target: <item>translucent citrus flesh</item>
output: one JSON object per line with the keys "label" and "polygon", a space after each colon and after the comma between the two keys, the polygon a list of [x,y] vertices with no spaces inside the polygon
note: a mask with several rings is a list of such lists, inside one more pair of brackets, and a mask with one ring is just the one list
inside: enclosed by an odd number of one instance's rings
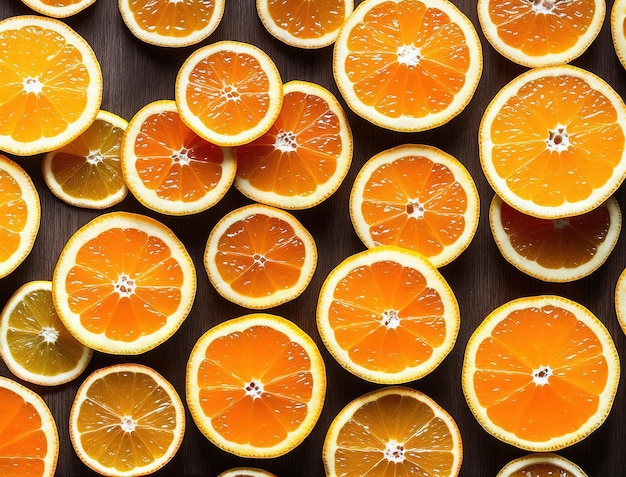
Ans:
{"label": "translucent citrus flesh", "polygon": [[340,349],[347,350],[353,362],[366,368],[389,373],[396,373],[418,365],[429,359],[433,352],[433,348],[440,347],[444,342],[446,334],[446,323],[444,317],[444,307],[440,294],[428,285],[426,279],[420,271],[393,261],[380,261],[370,265],[356,267],[338,282],[328,313],[328,320]]}
{"label": "translucent citrus flesh", "polygon": [[298,429],[309,413],[308,404],[312,398],[313,380],[310,358],[306,350],[298,343],[293,341],[283,332],[264,325],[255,325],[243,330],[215,338],[206,349],[205,357],[198,369],[196,380],[199,390],[200,405],[204,414],[210,418],[213,429],[227,441],[261,448],[274,446],[285,441],[290,433]]}
{"label": "translucent citrus flesh", "polygon": [[143,186],[155,192],[159,198],[172,201],[194,202],[202,199],[219,184],[223,173],[222,165],[225,157],[221,148],[206,141],[186,126],[176,111],[163,111],[156,114],[150,115],[142,124],[134,144],[135,168]]}
{"label": "translucent citrus flesh", "polygon": [[6,262],[11,259],[19,248],[22,241],[21,233],[24,231],[27,221],[27,215],[34,212],[29,210],[27,204],[23,197],[23,190],[13,176],[5,170],[0,168],[0,262]]}
{"label": "translucent citrus flesh", "polygon": [[522,439],[534,442],[542,442],[581,429],[589,418],[597,411],[600,395],[606,386],[608,378],[608,366],[603,354],[602,344],[594,332],[571,312],[555,305],[515,309],[495,327],[490,336],[481,342],[476,352],[476,372],[473,378],[473,384],[480,406],[484,407],[490,420],[496,425]]}
{"label": "translucent citrus flesh", "polygon": [[591,26],[596,8],[594,0],[579,0],[564,2],[549,0],[535,0],[531,2],[509,1],[504,2],[494,1],[489,2],[489,17],[496,27],[499,38],[506,44],[530,56],[542,56],[550,54],[558,54],[566,51],[574,46],[584,32]]}
{"label": "translucent citrus flesh", "polygon": [[51,290],[41,289],[34,289],[23,298],[12,311],[8,319],[7,341],[11,350],[11,357],[18,364],[30,372],[45,376],[54,376],[74,370],[84,354],[84,346],[75,339],[67,330],[54,310]]}
{"label": "translucent citrus flesh", "polygon": [[424,157],[408,156],[380,166],[372,173],[363,191],[361,211],[365,221],[369,226],[369,233],[374,242],[380,244],[395,245],[417,251],[427,257],[431,257],[440,254],[445,247],[454,244],[464,232],[466,226],[467,194],[448,167]]}
{"label": "translucent citrus flesh", "polygon": [[91,333],[106,335],[108,339],[127,342],[133,341],[144,335],[155,333],[166,325],[168,317],[176,312],[182,299],[181,293],[184,277],[181,265],[172,255],[172,251],[162,239],[133,228],[111,228],[85,243],[76,254],[76,263],[69,271],[65,284],[70,311],[80,316],[81,325]]}
{"label": "translucent citrus flesh", "polygon": [[128,0],[128,6],[138,25],[141,29],[152,34],[180,38],[188,36],[192,33],[204,29],[212,21],[215,10],[215,1],[211,0],[196,1],[190,2],[162,0]]}
{"label": "translucent citrus flesh", "polygon": [[508,475],[508,477],[575,477],[577,476],[565,470],[560,466],[554,464],[547,463],[543,464],[532,464],[515,471]]}
{"label": "translucent citrus flesh", "polygon": [[280,115],[267,133],[249,144],[237,147],[238,162],[237,175],[246,180],[255,188],[262,191],[272,191],[284,197],[313,195],[320,184],[326,183],[334,174],[337,168],[338,159],[347,145],[342,142],[340,120],[321,97],[298,91],[285,94]]}
{"label": "translucent citrus flesh", "polygon": [[453,101],[454,97],[463,87],[470,64],[470,53],[465,36],[459,25],[451,22],[447,14],[436,8],[428,8],[419,1],[387,1],[373,6],[363,22],[351,30],[347,44],[349,54],[344,66],[355,93],[361,102],[388,117],[410,116],[418,118],[446,110]]}
{"label": "translucent citrus flesh", "polygon": [[56,152],[51,162],[51,172],[64,192],[71,197],[95,201],[103,200],[126,186],[121,172],[120,157],[120,145],[124,130],[104,120],[96,120],[89,128],[74,140]]}
{"label": "translucent citrus flesh", "polygon": [[346,17],[345,4],[344,0],[319,0],[304,2],[300,0],[267,0],[267,6],[271,17],[276,25],[285,30],[291,35],[300,39],[314,39],[340,29]]}
{"label": "translucent citrus flesh", "polygon": [[540,266],[551,269],[568,268],[575,268],[592,260],[596,254],[599,246],[604,242],[608,233],[611,221],[607,206],[601,206],[585,214],[568,218],[552,220],[536,218],[521,213],[507,204],[502,202],[500,216],[503,228],[509,236],[512,248],[520,255],[529,260],[537,262]]}
{"label": "translucent citrus flesh", "polygon": [[498,176],[506,181],[508,188],[518,196],[541,206],[555,207],[567,202],[580,202],[590,196],[594,190],[604,185],[611,178],[614,168],[620,163],[624,149],[625,137],[614,107],[606,96],[599,91],[591,88],[585,80],[570,75],[561,75],[534,79],[523,85],[516,94],[507,100],[494,118],[489,135],[493,144],[491,161]]}
{"label": "translucent citrus flesh", "polygon": [[7,477],[32,476],[44,475],[45,463],[45,457],[48,451],[48,443],[46,435],[42,429],[42,419],[35,407],[30,403],[26,402],[23,397],[11,390],[0,386],[0,409],[2,409],[2,426],[0,426],[0,474]]}
{"label": "translucent citrus flesh", "polygon": [[238,294],[255,298],[269,296],[277,291],[290,289],[298,283],[306,257],[305,244],[290,224],[281,218],[255,213],[229,226],[219,239],[215,261],[221,277]]}
{"label": "translucent citrus flesh", "polygon": [[[42,138],[56,136],[68,129],[69,125],[81,117],[88,104],[87,90],[92,80],[89,73],[83,64],[83,58],[79,50],[63,36],[53,30],[33,25],[19,29],[0,32],[0,125],[0,135],[11,136],[14,140],[26,143],[36,141]],[[22,114],[14,114],[18,110]],[[33,50],[32,45],[38,45]]]}
{"label": "translucent citrus flesh", "polygon": [[177,436],[175,430],[179,425],[175,407],[168,392],[148,374],[137,372],[120,371],[108,374],[94,381],[87,390],[86,397],[77,408],[76,426],[81,449],[90,457],[106,468],[122,472],[149,465],[166,454]]}
{"label": "translucent citrus flesh", "polygon": [[335,463],[336,475],[383,477],[390,475],[390,469],[394,469],[397,475],[451,475],[455,464],[453,439],[448,424],[435,414],[428,404],[410,397],[394,394],[390,394],[367,403],[355,411],[339,432],[336,443],[337,448],[333,457]]}

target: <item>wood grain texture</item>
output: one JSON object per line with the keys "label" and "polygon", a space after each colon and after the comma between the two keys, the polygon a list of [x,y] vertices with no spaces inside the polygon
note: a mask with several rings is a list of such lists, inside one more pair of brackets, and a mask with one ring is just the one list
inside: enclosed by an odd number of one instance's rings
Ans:
{"label": "wood grain texture", "polygon": [[[502,258],[492,238],[486,213],[493,194],[483,174],[478,160],[477,131],[483,111],[497,90],[525,69],[505,60],[487,43],[478,26],[474,0],[454,0],[458,7],[470,18],[479,31],[484,53],[484,72],[474,98],[460,115],[439,129],[418,133],[395,133],[373,126],[347,110],[355,141],[353,164],[341,188],[329,200],[312,209],[293,213],[315,237],[319,251],[319,264],[310,286],[300,298],[270,311],[293,320],[318,342],[327,366],[328,390],[323,412],[311,435],[300,446],[283,457],[267,460],[242,459],[228,454],[211,445],[197,429],[189,414],[184,442],[175,458],[155,476],[214,476],[227,468],[244,465],[262,467],[281,477],[323,477],[321,450],[325,433],[334,416],[351,400],[378,387],[354,377],[340,367],[324,349],[315,326],[315,308],[319,290],[326,275],[346,256],[364,249],[349,221],[348,202],[351,185],[361,165],[375,153],[403,143],[433,144],[462,161],[475,179],[481,198],[481,219],[472,245],[457,260],[441,269],[459,300],[462,323],[455,349],[433,373],[409,385],[431,396],[457,420],[464,442],[462,477],[492,477],[508,460],[527,454],[486,434],[470,413],[461,391],[460,377],[465,345],[473,330],[491,310],[511,299],[526,295],[557,294],[578,301],[595,313],[611,332],[621,357],[626,350],[626,339],[616,319],[613,297],[617,277],[626,265],[626,253],[622,237],[608,262],[589,277],[570,284],[548,284],[521,274]],[[180,64],[199,46],[223,39],[247,41],[265,49],[276,63],[284,81],[299,79],[320,83],[336,95],[345,107],[332,77],[332,47],[307,52],[284,45],[266,33],[257,15],[253,0],[228,0],[220,27],[205,41],[194,47],[171,49],[150,46],[136,39],[123,24],[115,0],[97,0],[93,6],[65,21],[88,40],[102,65],[104,84],[102,108],[129,120],[142,107],[153,100],[174,98],[174,82]],[[146,210],[131,196],[113,209],[133,211],[153,216],[172,228],[187,247],[198,269],[197,299],[187,320],[172,338],[154,350],[134,358],[95,353],[87,373],[109,364],[132,361],[152,366],[173,383],[184,398],[185,363],[197,338],[214,324],[249,312],[222,299],[208,282],[201,258],[210,229],[227,211],[250,202],[233,188],[213,209],[190,217],[168,217]],[[13,158],[28,171],[39,190],[42,204],[41,228],[32,253],[16,271],[0,281],[0,307],[25,281],[50,278],[61,248],[72,233],[99,213],[66,205],[51,194],[42,179],[39,157]],[[581,442],[559,453],[581,466],[592,477],[614,477],[625,475],[624,465],[626,392],[621,382],[611,414],[602,427]],[[94,475],[76,458],[68,437],[68,413],[82,376],[74,382],[55,388],[30,387],[41,394],[57,420],[61,441],[57,476],[68,477]],[[575,64],[603,77],[623,96],[626,91],[626,74],[613,51],[608,18],[611,2],[599,37]],[[0,0],[0,18],[33,13],[18,0]],[[622,209],[626,209],[624,186],[615,193]],[[13,376],[0,362],[0,375]]]}

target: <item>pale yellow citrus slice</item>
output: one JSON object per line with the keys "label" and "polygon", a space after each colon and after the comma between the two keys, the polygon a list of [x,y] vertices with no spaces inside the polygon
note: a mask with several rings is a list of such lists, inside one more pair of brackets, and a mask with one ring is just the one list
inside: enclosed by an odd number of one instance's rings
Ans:
{"label": "pale yellow citrus slice", "polygon": [[587,475],[580,467],[564,457],[553,453],[534,453],[514,459],[505,465],[498,473],[495,477],[526,477],[530,476],[535,477],[587,477]]}
{"label": "pale yellow citrus slice", "polygon": [[95,3],[96,0],[22,0],[23,3],[33,10],[44,15],[56,18],[66,18],[80,12]]}

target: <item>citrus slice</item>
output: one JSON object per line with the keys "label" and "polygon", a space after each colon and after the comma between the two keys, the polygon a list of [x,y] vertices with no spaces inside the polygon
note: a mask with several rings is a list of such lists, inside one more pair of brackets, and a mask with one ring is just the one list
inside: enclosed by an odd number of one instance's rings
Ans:
{"label": "citrus slice", "polygon": [[578,466],[569,460],[563,457],[553,453],[536,453],[514,459],[503,467],[495,477],[526,477],[530,476],[535,477],[587,477],[587,474]]}
{"label": "citrus slice", "polygon": [[4,477],[54,477],[59,451],[59,441],[57,427],[53,416],[47,405],[39,395],[22,385],[8,378],[0,376],[0,428],[0,474]]}
{"label": "citrus slice", "polygon": [[194,265],[186,249],[170,229],[155,219],[143,215],[125,212],[112,212],[97,217],[76,231],[64,246],[54,270],[52,285],[54,304],[63,323],[79,341],[98,351],[114,354],[139,354],[154,348],[174,334],[187,316],[195,299],[196,277]]}
{"label": "citrus slice", "polygon": [[345,369],[365,380],[378,383],[402,383],[419,379],[434,370],[451,351],[455,343],[460,323],[459,309],[455,296],[445,279],[428,260],[416,252],[392,246],[380,246],[350,256],[331,271],[322,286],[317,307],[317,325],[321,338],[331,354]]}
{"label": "citrus slice", "polygon": [[267,132],[280,113],[283,94],[282,82],[279,71],[273,61],[264,51],[253,45],[243,42],[225,40],[210,44],[194,51],[180,67],[175,83],[175,99],[182,120],[200,136],[208,141],[221,146],[234,146],[248,143]]}
{"label": "citrus slice", "polygon": [[0,153],[0,278],[7,276],[21,264],[31,251],[38,233],[40,224],[40,201],[38,193],[29,175],[16,163]]}
{"label": "citrus slice", "polygon": [[122,168],[124,178],[134,196],[145,206],[160,213],[174,215],[188,215],[206,210],[216,204],[226,193],[234,180],[236,169],[235,153],[229,148],[222,148],[206,141],[186,126],[180,118],[174,101],[166,100],[159,100],[146,105],[137,112],[130,121],[122,141]]}
{"label": "citrus slice", "polygon": [[258,15],[268,32],[277,39],[288,45],[300,48],[309,49],[321,48],[332,44],[336,39],[340,29],[348,16],[354,9],[354,0],[310,0],[304,3],[300,0],[256,0],[256,6]]}
{"label": "citrus slice", "polygon": [[2,150],[11,154],[26,156],[54,150],[66,144],[79,135],[94,121],[99,110],[102,96],[102,73],[94,52],[86,40],[60,20],[34,15],[12,16],[0,22],[0,119],[0,142]]}
{"label": "citrus slice", "polygon": [[50,281],[32,281],[24,284],[11,296],[0,315],[0,355],[11,372],[19,378],[35,384],[52,386],[66,383],[76,378],[85,370],[92,356],[92,350],[76,340],[63,325],[54,307],[52,299],[52,286]]}
{"label": "citrus slice", "polygon": [[276,315],[258,313],[235,318],[216,325],[199,338],[191,352],[187,366],[186,385],[188,407],[197,426],[210,441],[220,448],[235,455],[259,458],[270,458],[285,454],[300,444],[309,434],[318,420],[325,399],[326,379],[324,362],[314,341],[301,329],[291,321]]}
{"label": "citrus slice", "polygon": [[616,283],[614,299],[616,315],[622,331],[626,334],[626,267],[620,274]]}
{"label": "citrus slice", "polygon": [[609,198],[622,182],[626,172],[625,133],[626,107],[622,99],[614,89],[595,74],[571,65],[561,65],[529,70],[511,81],[496,94],[484,113],[479,130],[479,144],[481,165],[487,179],[495,191],[504,201],[525,214],[548,219],[580,215],[593,209]]}
{"label": "citrus slice", "polygon": [[477,6],[479,23],[486,38],[496,51],[515,63],[529,67],[538,67],[568,63],[583,54],[598,35],[603,24],[606,11],[605,0],[586,0],[568,1],[540,0],[532,1],[516,0],[506,3],[495,0],[478,0]]}
{"label": "citrus slice", "polygon": [[165,466],[176,454],[182,442],[185,428],[185,411],[183,403],[174,387],[162,376],[150,367],[137,364],[116,364],[96,370],[87,377],[78,389],[70,411],[69,424],[70,440],[77,455],[86,466],[102,475],[137,476],[150,474]]}
{"label": "citrus slice", "polygon": [[614,48],[616,54],[623,67],[626,68],[626,0],[615,0],[611,9],[610,18],[611,35]]}
{"label": "citrus slice", "polygon": [[306,289],[314,273],[317,263],[317,248],[312,236],[295,217],[285,211],[261,204],[251,204],[227,213],[215,226],[209,235],[205,248],[204,263],[209,279],[220,295],[232,302],[251,309],[266,309],[295,299]]}
{"label": "citrus slice", "polygon": [[327,477],[359,477],[367,475],[417,475],[445,477],[453,477],[459,474],[463,453],[461,436],[455,421],[445,410],[429,397],[418,391],[404,386],[389,386],[375,390],[357,398],[344,407],[333,420],[327,432],[323,447],[323,458]]}
{"label": "citrus slice", "polygon": [[472,240],[478,225],[479,213],[479,197],[474,181],[465,167],[454,157],[432,146],[406,144],[389,149],[375,155],[363,165],[354,182],[350,198],[350,216],[356,233],[368,248],[380,245],[394,245],[416,251],[430,259],[435,266],[440,267],[452,261],[464,251]]}
{"label": "citrus slice", "polygon": [[126,197],[128,190],[122,174],[120,159],[120,149],[123,134],[127,126],[127,122],[119,116],[101,109],[91,126],[67,145],[46,154],[42,162],[43,177],[47,185],[54,195],[68,204],[91,209],[103,209],[118,204]]}
{"label": "citrus slice", "polygon": [[57,18],[66,18],[80,12],[96,2],[94,0],[21,0],[24,4],[33,10],[44,15]]}
{"label": "citrus slice", "polygon": [[262,469],[255,468],[249,467],[240,467],[236,468],[230,469],[219,474],[217,477],[276,477],[275,475],[269,472]]}
{"label": "citrus slice", "polygon": [[471,21],[449,0],[365,0],[357,6],[342,27],[334,46],[333,71],[336,83],[347,104],[355,113],[376,125],[396,131],[422,131],[445,124],[462,111],[472,98],[482,73],[482,51],[479,37]]}
{"label": "citrus slice", "polygon": [[621,230],[622,216],[617,200],[612,197],[598,207],[582,215],[557,219],[542,219],[523,214],[502,201],[498,196],[494,196],[490,207],[489,218],[492,234],[497,245],[504,258],[522,272],[526,274],[547,282],[567,282],[577,280],[591,274],[605,262],[615,247]]}
{"label": "citrus slice", "polygon": [[235,184],[236,188],[254,201],[286,209],[303,209],[313,207],[326,199],[338,189],[347,174],[352,160],[353,142],[351,129],[342,107],[330,92],[318,84],[302,81],[290,81],[283,86],[284,95],[281,112],[268,132],[251,143],[237,147],[238,164]]}
{"label": "citrus slice", "polygon": [[225,0],[190,0],[182,1],[160,0],[118,0],[118,7],[123,21],[135,37],[148,44],[165,47],[182,47],[197,44],[211,35],[221,22],[225,7]]}
{"label": "citrus slice", "polygon": [[547,295],[515,299],[497,308],[488,315],[473,333],[467,344],[462,371],[462,383],[464,395],[473,414],[485,430],[499,439],[517,447],[535,452],[546,452],[564,448],[582,440],[604,422],[611,409],[618,385],[620,370],[619,358],[611,336],[599,319],[583,306],[564,297]]}

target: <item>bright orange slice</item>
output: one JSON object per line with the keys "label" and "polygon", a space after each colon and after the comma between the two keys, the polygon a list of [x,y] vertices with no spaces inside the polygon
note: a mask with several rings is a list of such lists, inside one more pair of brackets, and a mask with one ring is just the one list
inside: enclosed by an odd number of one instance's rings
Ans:
{"label": "bright orange slice", "polygon": [[615,288],[614,300],[616,315],[622,331],[626,334],[626,267],[620,274],[617,281]]}
{"label": "bright orange slice", "polygon": [[536,453],[517,458],[506,464],[498,473],[495,477],[526,477],[530,476],[535,477],[587,477],[587,474],[578,466],[564,457],[553,453]]}
{"label": "bright orange slice", "polygon": [[613,43],[615,52],[623,67],[626,68],[626,0],[615,0],[611,9],[610,18],[610,24],[612,41]]}
{"label": "bright orange slice", "polygon": [[23,3],[33,10],[44,15],[57,18],[66,18],[80,12],[96,2],[94,0],[22,0]]}

